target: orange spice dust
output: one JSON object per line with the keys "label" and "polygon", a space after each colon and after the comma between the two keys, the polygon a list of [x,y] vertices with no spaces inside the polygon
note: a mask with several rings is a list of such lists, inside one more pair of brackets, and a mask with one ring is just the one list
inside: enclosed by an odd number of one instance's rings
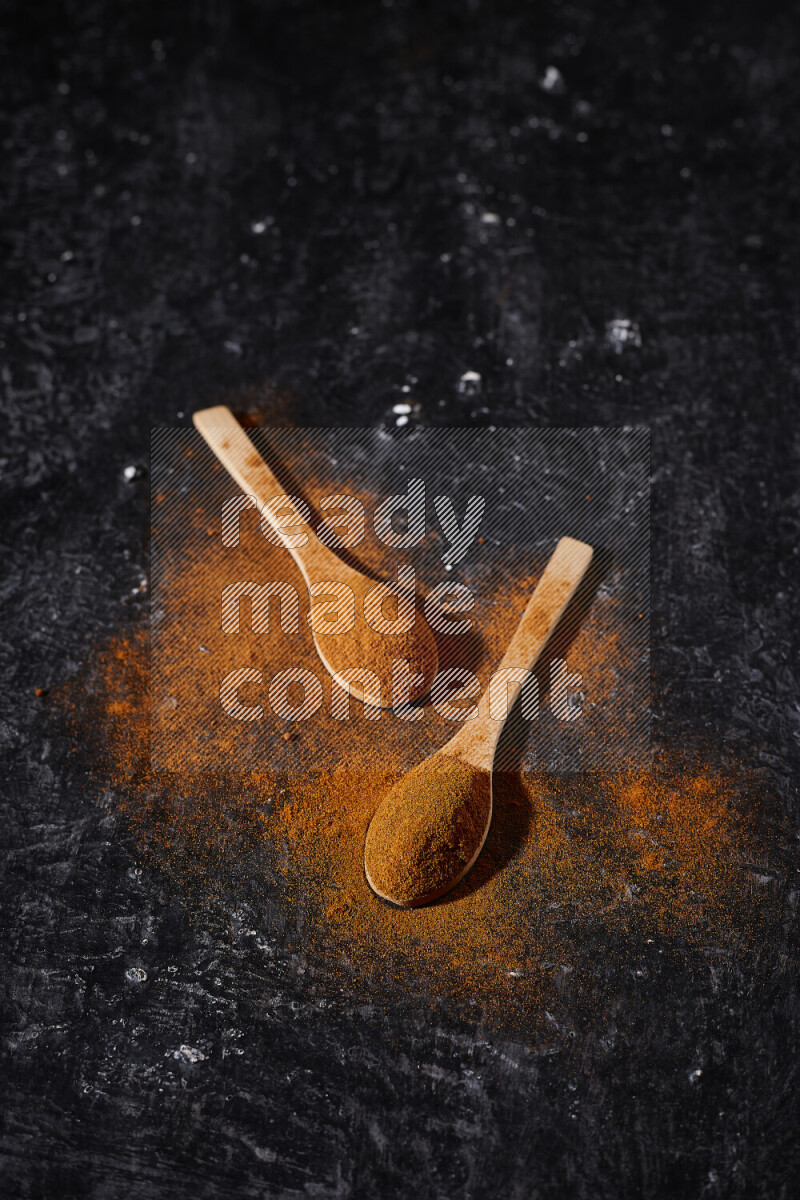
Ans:
{"label": "orange spice dust", "polygon": [[193,905],[269,904],[280,913],[286,938],[343,988],[380,996],[392,987],[448,997],[452,1003],[480,1004],[488,1019],[534,1019],[566,977],[574,980],[575,996],[592,984],[580,978],[579,946],[596,939],[600,962],[613,932],[618,946],[650,936],[666,946],[740,937],[746,897],[740,863],[749,841],[740,816],[736,778],[708,769],[669,767],[565,777],[497,772],[494,778],[494,817],[485,848],[467,878],[441,901],[426,908],[395,911],[372,895],[363,875],[364,837],[380,797],[399,776],[391,767],[378,770],[368,756],[352,760],[348,771],[332,769],[334,757],[348,752],[343,744],[331,746],[312,772],[276,774],[265,767],[188,775],[169,771],[153,772],[149,760],[149,654],[144,630],[116,639],[100,653],[90,692],[61,689],[78,730],[100,729],[93,770],[113,798],[121,824],[137,856],[191,896]]}
{"label": "orange spice dust", "polygon": [[[209,501],[200,507],[160,492],[155,498],[154,530],[167,541],[180,529],[181,555],[160,564],[154,604],[151,693],[154,763],[165,770],[218,773],[222,764],[257,767],[268,759],[275,769],[307,774],[322,766],[350,771],[360,762],[373,764],[377,736],[383,761],[408,767],[438,749],[455,731],[455,726],[426,703],[424,720],[411,725],[384,712],[378,725],[362,718],[360,706],[352,704],[353,718],[345,726],[331,715],[331,679],[321,664],[307,625],[308,597],[301,575],[285,549],[273,545],[259,533],[256,513],[246,512],[241,515],[239,545],[222,546],[218,526],[208,526],[209,512],[220,513]],[[580,732],[580,747],[589,762],[607,761],[610,725],[603,715],[612,708],[617,728],[626,730],[642,717],[642,699],[630,688],[631,666],[637,652],[619,597],[607,593],[556,633],[551,656],[565,658],[571,671],[583,674],[588,701]],[[498,559],[482,565],[474,592],[473,629],[465,635],[437,635],[440,671],[462,666],[474,672],[484,687],[499,663],[540,575],[548,554],[531,562],[531,555],[509,549]],[[234,721],[221,709],[219,683],[232,671],[243,668],[263,671],[264,682],[245,682],[238,691],[242,704],[265,704],[269,679],[286,669],[300,667],[319,679],[324,699],[313,720],[288,729],[269,720]],[[253,632],[251,599],[243,598],[236,635],[223,631],[220,616],[222,591],[236,581],[280,582],[296,592],[299,608],[298,632],[289,630],[277,597],[270,602],[268,632]],[[358,565],[381,581],[393,577],[398,556],[373,536],[358,546]],[[549,655],[537,670],[542,720],[534,723],[534,751],[547,750],[555,722],[547,711]],[[520,729],[511,724],[499,747],[498,766],[518,766]],[[315,485],[306,468],[304,492],[313,510],[332,485]],[[376,500],[349,483],[340,486],[371,510]],[[442,577],[441,565],[437,557],[438,574],[432,573],[427,587],[420,576],[423,593]],[[225,484],[216,499],[232,493]]]}
{"label": "orange spice dust", "polygon": [[[355,701],[347,722],[330,717],[330,685],[302,619],[307,598],[285,551],[243,534],[239,546],[221,553],[218,527],[205,507],[186,502],[185,519],[197,534],[181,557],[164,568],[159,596],[164,615],[154,626],[158,652],[151,663],[147,631],[132,629],[97,649],[81,679],[58,690],[55,699],[67,710],[77,745],[88,748],[93,774],[115,808],[125,837],[137,857],[192,897],[192,905],[269,906],[274,926],[337,986],[379,997],[393,988],[480,1006],[497,1020],[514,1011],[529,1022],[569,978],[574,995],[589,993],[586,946],[595,946],[598,964],[609,949],[656,938],[664,948],[740,938],[748,918],[748,896],[742,868],[750,844],[737,775],[663,754],[658,766],[576,774],[521,773],[518,755],[500,752],[494,779],[494,816],[485,848],[464,882],[430,907],[396,911],[376,898],[363,878],[365,832],[382,796],[403,771],[442,745],[457,728],[430,709],[415,727],[388,716],[371,723]],[[512,634],[544,563],[486,568],[474,612],[476,637],[440,640],[440,666],[467,665],[486,685]],[[233,721],[219,707],[218,686],[226,671],[248,665],[267,668],[270,674],[297,664],[317,673],[326,695],[319,719],[291,726]],[[635,651],[619,599],[598,596],[559,650],[586,681],[587,704],[601,706],[623,690]],[[219,627],[221,589],[235,579],[286,578],[299,587],[301,635],[253,634],[243,620],[241,633],[230,639]],[[385,578],[391,573],[379,547],[365,545],[361,564]],[[640,714],[619,707],[620,728]],[[246,686],[239,693],[245,703],[257,702]]]}

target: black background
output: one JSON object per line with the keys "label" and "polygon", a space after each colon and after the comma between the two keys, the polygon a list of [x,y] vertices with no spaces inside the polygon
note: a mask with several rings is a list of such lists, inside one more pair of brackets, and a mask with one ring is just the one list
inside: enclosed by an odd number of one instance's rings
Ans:
{"label": "black background", "polygon": [[[792,4],[383,3],[68,3],[7,8],[3,78],[3,612],[4,1051],[3,1171],[7,1195],[26,1197],[274,1196],[787,1197],[798,1193],[797,813],[791,788],[798,761],[796,578],[798,546],[798,45]],[[752,887],[775,907],[769,938],[746,958],[643,959],[643,974],[609,970],[608,1006],[563,1040],[458,1019],[430,995],[367,1005],[325,990],[324,974],[279,945],[268,962],[235,940],[226,914],[199,918],[161,881],[137,874],[102,794],[75,761],[51,707],[32,692],[72,677],[103,634],[147,618],[148,442],[150,425],[188,423],[192,409],[221,401],[301,424],[393,422],[390,406],[409,395],[420,407],[413,420],[436,424],[651,425],[653,442],[653,734],[657,746],[704,737],[760,772],[767,792]],[[615,317],[637,322],[642,342],[616,353],[604,330]],[[131,961],[147,963],[148,985],[132,989],[123,976]],[[463,370],[483,375],[480,396],[458,393]],[[171,1054],[183,1043],[206,1055],[193,1064]],[[541,87],[549,65],[559,69],[564,89]]]}

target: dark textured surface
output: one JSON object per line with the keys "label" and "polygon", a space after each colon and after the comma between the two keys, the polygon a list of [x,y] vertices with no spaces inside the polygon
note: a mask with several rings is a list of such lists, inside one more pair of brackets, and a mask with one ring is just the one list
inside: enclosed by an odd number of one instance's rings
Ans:
{"label": "dark textured surface", "polygon": [[[292,1196],[790,1197],[798,1193],[797,969],[796,965],[798,701],[795,591],[798,573],[798,49],[791,5],[438,3],[333,5],[84,3],[28,5],[5,21],[4,186],[2,707],[5,951],[2,1169],[6,1195],[23,1197]],[[126,465],[145,465],[150,424],[186,421],[193,408],[226,400],[307,423],[384,421],[404,384],[429,423],[651,424],[653,436],[653,676],[657,741],[704,736],[761,771],[769,798],[759,823],[763,858],[752,864],[754,896],[767,893],[776,913],[763,946],[732,961],[706,953],[668,962],[641,946],[642,973],[610,970],[606,1006],[566,1037],[512,1036],[450,1015],[428,995],[376,1007],[326,989],[324,963],[308,967],[276,935],[264,956],[229,917],[195,921],[181,899],[135,869],[98,792],[75,761],[48,703],[32,694],[74,674],[100,635],[147,614],[147,479],[124,480]],[[637,322],[642,340],[616,354],[605,328],[616,317]],[[469,368],[484,376],[479,397],[460,396],[456,381]],[[539,86],[551,64],[563,74],[563,89]],[[124,982],[132,963],[148,968],[144,987]]]}

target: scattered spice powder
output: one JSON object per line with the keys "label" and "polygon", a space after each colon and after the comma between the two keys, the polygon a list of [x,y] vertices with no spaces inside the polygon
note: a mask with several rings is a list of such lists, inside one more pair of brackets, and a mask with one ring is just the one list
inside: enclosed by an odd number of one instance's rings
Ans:
{"label": "scattered spice powder", "polygon": [[[579,774],[521,773],[501,741],[493,781],[493,819],[482,855],[459,885],[428,907],[398,910],[381,903],[364,880],[364,846],[367,829],[381,799],[407,770],[410,737],[418,762],[449,739],[455,727],[431,711],[414,727],[382,715],[380,724],[366,719],[362,705],[352,703],[352,719],[304,722],[300,738],[286,742],[284,727],[265,729],[232,721],[221,712],[216,692],[224,672],[243,665],[264,666],[264,641],[243,627],[241,636],[226,639],[219,622],[220,590],[234,579],[281,578],[286,553],[250,537],[222,555],[207,510],[187,506],[185,517],[203,534],[204,544],[172,562],[161,588],[170,601],[155,628],[160,644],[151,675],[147,631],[131,629],[97,650],[82,677],[52,693],[70,717],[77,753],[88,752],[93,776],[114,807],[132,852],[192,897],[194,907],[248,908],[255,924],[267,907],[286,941],[315,963],[332,985],[378,997],[390,987],[482,1006],[487,1019],[533,1021],[569,977],[572,995],[587,998],[601,986],[607,954],[653,937],[664,948],[740,939],[751,905],[742,868],[750,839],[742,813],[742,775],[690,761],[685,747],[651,767]],[[466,664],[486,682],[515,628],[541,568],[513,573],[503,565],[485,575],[474,614],[479,637],[463,642],[440,639],[440,668]],[[617,600],[608,596],[584,616],[569,645],[569,668],[583,672],[589,705],[617,696],[630,670],[631,645]],[[268,636],[270,672],[299,664],[316,671],[324,688],[330,687],[306,630],[297,637]],[[366,546],[365,563],[386,576],[385,565]],[[155,770],[151,756],[151,706],[158,752]]]}
{"label": "scattered spice powder", "polygon": [[[172,546],[176,527],[181,527],[181,555],[158,563],[154,595],[152,698],[155,763],[160,769],[215,773],[227,762],[256,767],[268,759],[275,769],[311,773],[323,763],[349,772],[358,761],[374,764],[376,744],[387,763],[411,765],[433,753],[455,732],[455,726],[427,702],[423,720],[412,724],[384,711],[379,724],[362,718],[360,705],[351,704],[354,719],[342,723],[331,714],[332,683],[317,654],[305,620],[308,603],[304,581],[287,552],[261,537],[253,513],[242,513],[239,545],[223,547],[219,536],[206,536],[211,504],[182,506],[163,492],[156,500],[156,532]],[[537,759],[546,761],[556,722],[547,711],[549,657],[565,657],[571,670],[583,673],[588,698],[579,740],[583,756],[594,762],[615,761],[608,745],[613,728],[606,714],[613,709],[618,727],[626,730],[645,717],[642,698],[627,689],[636,652],[617,596],[604,595],[572,628],[567,621],[549,655],[537,671],[542,719],[524,728],[509,721],[498,748],[497,767],[511,769],[531,744]],[[475,590],[474,629],[466,635],[438,635],[439,671],[462,666],[476,673],[484,687],[503,655],[541,573],[547,554],[537,562],[509,550],[501,559],[484,566]],[[274,720],[234,721],[221,709],[219,683],[232,671],[246,667],[263,673],[263,683],[245,682],[238,691],[243,705],[266,705],[270,677],[298,666],[317,678],[322,690],[322,703],[312,722],[301,722],[302,735],[289,751],[283,737],[285,725]],[[222,591],[235,581],[281,582],[297,590],[299,618],[297,633],[280,620],[278,598],[271,600],[268,631],[254,632],[245,596],[238,633],[231,635],[222,629],[220,617]],[[375,538],[367,538],[359,549],[362,566],[383,580],[393,576],[393,554]],[[331,488],[306,480],[306,493],[312,506]],[[368,508],[376,502],[348,484],[346,489]],[[429,662],[410,666],[427,674]],[[173,511],[159,518],[160,506]]]}
{"label": "scattered spice powder", "polygon": [[[573,997],[588,1001],[599,986],[586,963],[605,968],[610,934],[617,948],[651,937],[664,947],[736,942],[744,928],[748,897],[741,864],[749,839],[741,817],[737,776],[706,768],[664,763],[651,769],[564,776],[496,771],[493,777],[494,816],[483,852],[461,884],[427,908],[395,909],[383,904],[366,885],[363,862],[365,835],[378,803],[400,776],[401,763],[376,765],[374,752],[353,754],[346,728],[334,745],[316,747],[317,769],[277,775],[265,767],[238,771],[230,765],[215,773],[152,772],[149,759],[148,650],[146,631],[136,630],[103,649],[92,677],[60,693],[82,738],[98,732],[92,751],[94,773],[112,800],[134,852],[190,896],[195,906],[278,910],[284,938],[347,991],[378,997],[391,987],[447,997],[454,1004],[480,1003],[487,1020],[534,1022],[568,977],[574,980]],[[339,756],[346,756],[350,770],[335,769]],[[299,744],[313,739],[310,727]]]}

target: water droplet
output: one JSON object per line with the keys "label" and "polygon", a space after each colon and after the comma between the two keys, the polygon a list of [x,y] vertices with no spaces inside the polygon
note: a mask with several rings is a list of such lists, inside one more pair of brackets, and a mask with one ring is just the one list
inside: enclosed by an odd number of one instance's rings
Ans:
{"label": "water droplet", "polygon": [[467,396],[474,396],[480,393],[482,385],[482,377],[477,371],[468,370],[463,373],[459,379],[457,389],[459,394]]}
{"label": "water droplet", "polygon": [[641,333],[638,324],[629,319],[623,318],[616,318],[606,323],[606,339],[614,347],[616,354],[621,354],[625,347],[641,347],[642,343]]}
{"label": "water droplet", "polygon": [[565,89],[564,79],[559,69],[553,65],[548,65],[545,70],[544,74],[540,80],[540,86],[542,90],[554,94],[562,93]]}

